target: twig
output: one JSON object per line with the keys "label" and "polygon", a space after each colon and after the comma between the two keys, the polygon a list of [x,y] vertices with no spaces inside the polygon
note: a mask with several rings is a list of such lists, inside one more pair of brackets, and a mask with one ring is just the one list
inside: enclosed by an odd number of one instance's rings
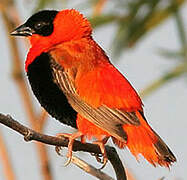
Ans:
{"label": "twig", "polygon": [[[28,141],[34,140],[50,145],[66,147],[68,146],[68,140],[66,137],[62,137],[60,138],[42,134],[35,131],[21,124],[12,118],[8,115],[7,116],[2,114],[0,114],[0,123],[14,130],[23,135],[25,140]],[[115,148],[107,146],[106,145],[106,150],[108,158],[112,165],[116,173],[117,180],[126,180],[126,177],[125,170],[121,161],[115,149]],[[98,146],[94,144],[87,143],[83,144],[79,141],[76,141],[74,142],[73,151],[81,151],[88,152],[96,154],[101,154],[99,146]]]}
{"label": "twig", "polygon": [[93,8],[93,16],[97,16],[100,15],[103,9],[105,4],[106,4],[107,0],[98,0],[98,1],[94,7]]}
{"label": "twig", "polygon": [[[41,112],[41,116],[40,114],[38,119],[36,113],[35,113],[28,89],[27,85],[23,77],[23,72],[20,57],[16,40],[9,35],[9,34],[16,26],[17,22],[14,21],[18,19],[18,18],[12,19],[11,17],[11,13],[14,12],[15,13],[14,17],[19,17],[19,16],[16,9],[14,5],[14,1],[12,0],[7,1],[3,0],[0,4],[1,5],[1,9],[2,17],[6,26],[8,35],[7,35],[10,45],[10,51],[12,54],[12,60],[13,58],[12,65],[12,76],[17,86],[20,93],[20,95],[24,105],[24,109],[25,109],[28,116],[29,122],[30,122],[33,129],[38,130],[42,130],[44,126],[47,115],[46,117],[45,113],[43,117],[43,111]],[[52,174],[49,167],[50,167],[50,163],[48,158],[46,146],[39,144],[36,143],[37,151],[38,152],[41,164],[41,169],[43,177],[43,179],[48,180],[52,180]],[[39,121],[36,120],[41,120],[41,125]],[[7,11],[8,8],[12,10]]]}
{"label": "twig", "polygon": [[52,173],[51,169],[49,157],[47,149],[48,148],[44,145],[46,144],[39,143],[37,142],[36,144],[38,153],[40,160],[41,172],[42,170],[43,178],[45,180],[52,180],[52,176],[51,171]]}
{"label": "twig", "polygon": [[10,159],[5,143],[1,133],[0,131],[0,153],[1,163],[4,165],[3,168],[4,175],[6,180],[14,180],[16,179],[13,169]]}
{"label": "twig", "polygon": [[174,79],[180,76],[186,72],[187,72],[187,63],[185,62],[181,64],[180,64],[172,70],[164,75],[164,76],[158,79],[151,84],[143,90],[140,92],[140,96],[143,97],[145,97],[152,93],[154,91],[155,91],[163,85],[170,80]]}
{"label": "twig", "polygon": [[39,116],[38,121],[39,122],[41,122],[36,124],[38,125],[37,130],[40,132],[42,132],[44,128],[45,124],[47,120],[48,114],[45,109],[42,109],[42,111]]}
{"label": "twig", "polygon": [[132,171],[126,168],[126,175],[128,180],[137,180],[136,176],[131,172]]}
{"label": "twig", "polygon": [[16,27],[16,23],[11,19],[10,20],[9,15],[6,8],[9,8],[5,6],[1,9],[2,16],[5,26],[7,30],[7,36],[9,41],[10,47],[10,51],[12,55],[12,76],[16,83],[18,88],[19,88],[20,94],[23,101],[26,112],[28,115],[29,119],[33,122],[35,121],[35,114],[33,108],[32,103],[28,90],[27,86],[23,77],[22,64],[21,66],[20,55],[18,49],[17,43],[15,39],[16,38],[12,38],[9,33]]}
{"label": "twig", "polygon": [[177,9],[175,13],[175,16],[178,33],[178,36],[180,40],[181,46],[182,51],[184,55],[184,58],[187,58],[187,51],[186,53],[187,45],[187,41],[185,27],[182,16],[181,15],[179,9]]}
{"label": "twig", "polygon": [[[123,165],[117,153],[115,148],[108,146],[106,146],[106,148],[108,159],[111,163],[112,164],[116,174],[117,178],[117,180],[125,180],[127,179],[126,176],[125,170]],[[111,153],[108,153],[109,152]]]}
{"label": "twig", "polygon": [[90,165],[86,162],[82,160],[75,156],[74,157],[73,155],[72,160],[71,162],[75,164],[75,165],[83,170],[88,173],[96,177],[101,180],[114,180],[113,178],[104,173],[99,169],[97,169],[91,165]]}

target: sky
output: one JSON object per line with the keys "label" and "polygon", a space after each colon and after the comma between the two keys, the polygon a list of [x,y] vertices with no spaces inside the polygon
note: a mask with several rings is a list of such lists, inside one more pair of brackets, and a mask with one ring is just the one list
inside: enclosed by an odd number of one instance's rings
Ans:
{"label": "sky", "polygon": [[[187,144],[185,139],[187,136],[187,120],[186,116],[187,98],[187,80],[186,76],[182,76],[175,81],[171,81],[148,97],[143,99],[145,115],[148,121],[153,128],[162,138],[168,145],[177,158],[177,162],[172,166],[170,170],[160,167],[154,168],[141,157],[139,162],[126,150],[118,150],[121,158],[126,167],[130,168],[137,180],[156,180],[164,176],[166,180],[183,179],[187,179],[186,167],[187,165]],[[160,77],[166,72],[175,67],[178,62],[177,60],[163,58],[157,54],[158,48],[166,48],[175,50],[179,49],[180,45],[174,19],[170,18],[153,31],[148,34],[148,36],[138,43],[136,47],[129,51],[124,52],[118,61],[112,58],[109,60],[119,69],[121,73],[125,75],[135,88],[139,92],[152,82]],[[0,19],[0,27],[1,61],[0,70],[1,74],[0,79],[1,87],[0,102],[0,112],[10,115],[24,124],[29,126],[19,93],[11,77],[11,55],[10,55],[7,35],[1,17]],[[2,131],[5,139],[16,174],[18,180],[24,180],[26,177],[28,180],[35,179],[39,179],[40,176],[39,165],[36,158],[37,154],[33,142],[26,143],[20,135],[4,126],[0,126],[0,131]],[[84,180],[91,179],[96,179],[71,164],[67,167],[62,167],[65,160],[55,154],[54,147],[49,147],[49,158],[51,159],[54,178],[55,180],[70,179],[74,178]],[[94,30],[93,37],[107,53],[109,57],[112,57],[111,48],[112,36],[116,29],[114,24]],[[54,135],[60,132],[68,132],[73,130],[69,127],[62,125],[54,119],[50,118],[45,130],[46,134]],[[20,12],[23,21],[27,19],[31,14],[31,10],[28,11],[33,5],[24,2],[21,0],[16,4]],[[97,167],[101,166],[89,155],[81,152],[74,154],[86,160]],[[23,67],[27,51],[23,47],[23,41],[19,40],[21,53],[23,60]],[[187,17],[186,15],[187,5],[182,10],[182,14],[184,19],[185,27],[187,27]],[[107,163],[107,167],[103,170],[110,175],[114,176],[111,166]],[[2,172],[2,166],[0,162],[0,179],[4,179]],[[81,8],[77,8],[87,16],[89,12]],[[75,3],[69,3],[66,7],[71,8],[75,7]],[[37,110],[39,106],[35,98],[32,98]]]}

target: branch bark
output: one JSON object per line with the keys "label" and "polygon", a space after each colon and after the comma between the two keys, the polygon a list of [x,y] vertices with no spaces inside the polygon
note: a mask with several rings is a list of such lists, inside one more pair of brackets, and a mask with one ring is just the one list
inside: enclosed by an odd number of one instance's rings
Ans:
{"label": "branch bark", "polygon": [[96,177],[101,180],[114,180],[114,179],[101,171],[102,170],[97,169],[91,165],[90,165],[86,162],[82,160],[75,156],[74,157],[73,155],[72,160],[71,162],[73,163],[78,167],[88,173]]}
{"label": "branch bark", "polygon": [[[5,1],[7,0],[2,0],[0,3],[0,9],[5,26],[7,30],[7,36],[9,41],[10,47],[10,51],[12,55],[12,76],[15,82],[20,93],[21,99],[24,105],[25,106],[23,106],[27,114],[28,118],[29,121],[33,129],[37,130],[38,131],[42,131],[44,127],[47,118],[46,113],[42,110],[40,115],[36,114],[34,110],[33,105],[27,85],[23,76],[23,72],[22,68],[20,55],[18,50],[18,46],[16,41],[14,37],[13,39],[9,34],[17,25],[18,24],[19,14],[14,4],[14,0]],[[45,145],[36,143],[37,152],[39,156],[40,160],[41,169],[43,177],[44,180],[51,180],[53,179],[52,174],[50,170],[50,163],[47,152],[46,146]]]}
{"label": "branch bark", "polygon": [[[67,147],[68,145],[68,140],[66,137],[62,137],[60,138],[47,135],[37,132],[21,124],[12,118],[11,116],[2,114],[0,112],[0,123],[14,130],[23,135],[25,140],[28,141],[34,140],[40,142],[50,145],[56,146]],[[114,169],[116,174],[117,180],[126,180],[126,176],[124,167],[114,147],[106,146],[106,150],[108,158]],[[99,146],[98,146],[94,144],[87,143],[83,144],[79,141],[76,141],[74,142],[73,151],[82,151],[97,154],[101,154]]]}
{"label": "branch bark", "polygon": [[3,164],[3,168],[4,176],[6,180],[16,180],[16,177],[13,170],[15,169],[12,166],[10,159],[9,153],[6,145],[4,141],[4,139],[0,130],[0,153],[1,163]]}

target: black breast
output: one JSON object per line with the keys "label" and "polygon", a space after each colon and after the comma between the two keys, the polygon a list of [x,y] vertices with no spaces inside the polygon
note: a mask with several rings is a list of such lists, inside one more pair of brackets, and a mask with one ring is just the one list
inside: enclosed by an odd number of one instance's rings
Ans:
{"label": "black breast", "polygon": [[46,53],[42,53],[41,55],[36,58],[33,62],[33,63],[28,66],[28,71],[27,73],[29,81],[31,85],[31,87],[34,93],[41,105],[50,115],[58,120],[63,123],[71,126],[75,128],[77,128],[76,124],[76,120],[77,112],[73,110],[73,109],[68,102],[66,97],[56,84],[54,82],[53,76],[53,72],[51,67],[52,61],[55,61]]}

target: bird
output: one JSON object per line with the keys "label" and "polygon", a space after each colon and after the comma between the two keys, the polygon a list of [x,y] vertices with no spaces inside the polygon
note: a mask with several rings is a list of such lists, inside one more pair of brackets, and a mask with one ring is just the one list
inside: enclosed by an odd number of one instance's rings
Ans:
{"label": "bird", "polygon": [[128,148],[133,155],[138,159],[141,154],[152,166],[163,166],[169,168],[171,164],[175,162],[176,158],[169,148],[156,132],[152,129],[145,117],[143,109],[143,103],[135,89],[119,70],[115,68],[102,48],[96,42],[92,36],[92,28],[90,23],[86,17],[78,11],[74,9],[64,9],[60,11],[54,10],[43,10],[38,12],[33,15],[24,23],[15,29],[11,34],[14,36],[23,36],[29,39],[31,45],[25,63],[25,68],[29,83],[34,94],[43,108],[53,117],[62,123],[77,129],[76,133],[68,134],[62,134],[69,138],[67,157],[70,163],[72,156],[72,150],[75,139],[80,138],[82,143],[91,139],[93,143],[99,145],[103,158],[103,166],[107,163],[108,158],[106,153],[105,144],[110,137],[114,144],[122,149]]}

